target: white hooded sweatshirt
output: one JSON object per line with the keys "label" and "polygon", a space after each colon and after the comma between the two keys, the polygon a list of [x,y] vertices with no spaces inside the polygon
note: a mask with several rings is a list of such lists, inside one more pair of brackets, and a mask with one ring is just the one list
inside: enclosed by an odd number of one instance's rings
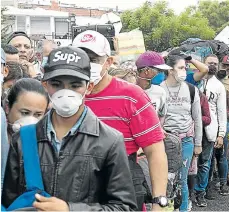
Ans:
{"label": "white hooded sweatshirt", "polygon": [[200,89],[202,92],[206,91],[206,95],[208,99],[210,111],[211,118],[211,122],[210,125],[206,126],[205,129],[206,135],[210,143],[211,142],[215,142],[218,136],[224,137],[226,133],[227,120],[226,103],[226,91],[224,85],[214,76],[213,76],[209,79],[204,79],[204,83]]}

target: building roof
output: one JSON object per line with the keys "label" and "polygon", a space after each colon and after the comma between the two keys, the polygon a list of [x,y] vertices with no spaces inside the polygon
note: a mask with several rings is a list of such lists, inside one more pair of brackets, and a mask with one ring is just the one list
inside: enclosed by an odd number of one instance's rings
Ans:
{"label": "building roof", "polygon": [[14,7],[8,6],[7,9],[9,9],[4,12],[5,15],[22,16],[34,16],[41,17],[61,17],[59,18],[69,17],[69,13],[68,12],[64,12],[51,10],[46,10],[41,8],[29,9],[21,9]]}

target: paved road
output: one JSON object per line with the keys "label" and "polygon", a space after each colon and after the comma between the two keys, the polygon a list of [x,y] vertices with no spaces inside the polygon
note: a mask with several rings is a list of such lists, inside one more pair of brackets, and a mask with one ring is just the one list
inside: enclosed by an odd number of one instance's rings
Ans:
{"label": "paved road", "polygon": [[[193,212],[194,211],[229,211],[229,196],[224,196],[217,194],[216,199],[217,200],[209,201],[211,200],[207,200],[208,204],[208,206],[204,208],[196,207],[194,202]],[[217,191],[215,192],[217,193]]]}

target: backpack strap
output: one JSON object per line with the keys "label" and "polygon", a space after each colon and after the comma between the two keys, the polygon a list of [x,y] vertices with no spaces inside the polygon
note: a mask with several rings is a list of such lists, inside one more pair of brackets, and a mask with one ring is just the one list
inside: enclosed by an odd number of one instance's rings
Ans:
{"label": "backpack strap", "polygon": [[187,83],[187,84],[189,88],[191,102],[192,105],[194,103],[195,95],[195,86],[189,83]]}
{"label": "backpack strap", "polygon": [[44,190],[43,182],[42,177],[40,166],[40,162],[39,157],[37,140],[36,133],[36,125],[28,125],[20,128],[20,135],[22,147],[22,152],[24,164],[25,179],[26,183],[27,191],[32,190],[38,189],[40,190]]}

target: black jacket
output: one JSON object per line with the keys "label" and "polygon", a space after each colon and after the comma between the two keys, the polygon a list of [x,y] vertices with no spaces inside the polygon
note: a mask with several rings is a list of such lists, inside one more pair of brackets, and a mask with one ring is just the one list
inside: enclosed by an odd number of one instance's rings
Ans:
{"label": "black jacket", "polygon": [[[79,211],[124,211],[135,210],[136,206],[136,200],[127,157],[124,145],[124,140],[122,134],[98,120],[98,119],[89,108],[87,114],[77,132],[73,135],[62,141],[62,145],[58,156],[47,136],[47,114],[37,125],[37,136],[42,174],[45,190],[49,194],[65,201],[69,204],[70,210]],[[16,133],[13,137],[9,153],[5,175],[2,198],[2,204],[7,207],[20,195],[26,190],[24,175],[20,136]]]}

